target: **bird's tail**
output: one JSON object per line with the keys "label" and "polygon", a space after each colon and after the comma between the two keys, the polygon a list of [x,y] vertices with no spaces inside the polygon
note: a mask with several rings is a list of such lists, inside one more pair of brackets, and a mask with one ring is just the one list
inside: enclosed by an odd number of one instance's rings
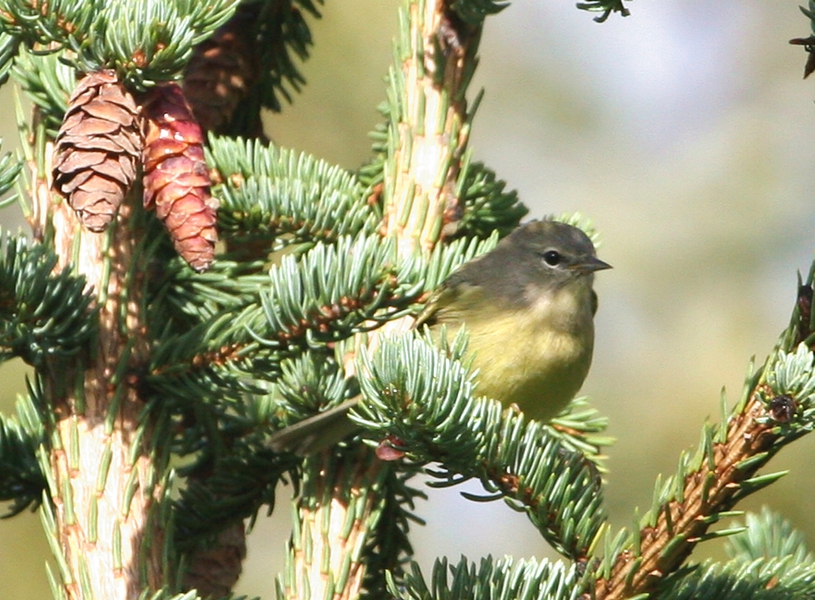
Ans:
{"label": "bird's tail", "polygon": [[291,452],[303,456],[308,455],[332,446],[351,434],[359,431],[359,427],[348,418],[349,410],[358,404],[360,398],[353,398],[340,405],[322,412],[275,432],[268,440],[268,447],[277,452]]}

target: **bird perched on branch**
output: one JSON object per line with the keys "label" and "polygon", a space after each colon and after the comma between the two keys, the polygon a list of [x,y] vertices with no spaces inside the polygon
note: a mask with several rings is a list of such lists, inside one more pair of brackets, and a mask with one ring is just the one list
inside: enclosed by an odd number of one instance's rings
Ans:
{"label": "bird perched on branch", "polygon": [[[463,265],[443,282],[418,317],[416,327],[428,326],[435,335],[443,325],[448,334],[465,325],[469,338],[467,353],[477,371],[477,392],[500,401],[506,406],[515,406],[532,419],[549,420],[559,413],[580,389],[591,364],[594,342],[593,318],[597,308],[597,296],[593,289],[594,272],[612,267],[597,257],[593,243],[585,233],[576,227],[553,220],[539,220],[522,225],[498,243],[493,250]],[[275,450],[291,450],[306,454],[335,443],[358,429],[347,417],[347,412],[360,401],[356,398],[309,418],[275,433],[269,441]]]}

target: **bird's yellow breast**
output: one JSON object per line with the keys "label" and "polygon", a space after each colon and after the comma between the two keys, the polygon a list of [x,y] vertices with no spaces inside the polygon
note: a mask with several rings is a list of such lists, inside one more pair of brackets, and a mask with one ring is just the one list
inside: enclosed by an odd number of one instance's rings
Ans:
{"label": "bird's yellow breast", "polygon": [[474,368],[479,370],[476,392],[497,399],[507,406],[515,403],[528,417],[544,420],[550,419],[563,409],[579,390],[589,370],[593,348],[593,329],[591,287],[588,281],[586,285],[574,285],[536,299],[526,307],[501,310],[482,302],[473,303],[461,316],[466,325],[469,336],[468,353],[472,356]]}

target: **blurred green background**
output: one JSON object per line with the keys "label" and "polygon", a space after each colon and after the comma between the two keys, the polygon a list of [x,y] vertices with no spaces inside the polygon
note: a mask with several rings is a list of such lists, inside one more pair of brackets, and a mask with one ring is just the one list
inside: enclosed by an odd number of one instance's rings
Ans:
{"label": "blurred green background", "polygon": [[[720,390],[725,385],[732,403],[738,397],[750,356],[762,362],[787,322],[795,298],[796,270],[808,270],[815,246],[815,157],[809,140],[815,133],[815,82],[800,81],[806,54],[786,41],[810,33],[795,0],[744,0],[738,3],[683,0],[631,3],[632,17],[596,24],[570,0],[522,1],[487,21],[480,68],[472,90],[487,89],[471,138],[476,158],[487,163],[518,192],[534,216],[578,210],[591,217],[603,235],[600,256],[616,268],[597,277],[600,300],[595,363],[584,390],[609,418],[617,444],[609,449],[607,503],[615,527],[630,524],[635,507],[648,507],[656,474],[674,472],[679,452],[696,444],[703,421],[718,418]],[[278,144],[306,150],[353,169],[369,156],[367,133],[380,119],[374,108],[384,97],[383,77],[390,63],[398,0],[328,0],[323,19],[313,24],[315,47],[303,70],[310,84],[282,114],[269,117],[266,128]],[[479,558],[483,555],[552,556],[525,518],[500,503],[468,503],[455,490],[428,490],[431,499],[417,507],[428,526],[416,529],[414,538],[419,562],[427,571],[436,556]],[[49,597],[43,566],[48,554],[35,513],[0,523],[0,600]],[[750,510],[769,503],[803,529],[815,548],[815,523],[809,502],[815,487],[815,472],[807,464],[815,449],[815,438],[805,438],[780,454],[771,468],[791,470],[789,475],[742,506]],[[271,598],[288,528],[288,512],[283,501],[272,519],[261,518],[250,540],[249,556],[238,592]],[[2,410],[7,411],[24,378],[19,366],[0,368]],[[9,93],[0,132],[8,143],[16,138]],[[17,209],[0,212],[2,227],[14,230],[22,224]],[[721,556],[720,545],[704,544],[693,557]]]}

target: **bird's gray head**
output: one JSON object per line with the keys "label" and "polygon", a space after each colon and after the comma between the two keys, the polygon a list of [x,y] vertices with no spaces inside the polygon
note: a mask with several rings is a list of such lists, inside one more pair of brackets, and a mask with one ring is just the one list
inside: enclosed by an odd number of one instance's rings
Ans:
{"label": "bird's gray head", "polygon": [[488,295],[508,307],[520,307],[528,305],[530,297],[536,297],[542,292],[554,293],[571,282],[583,281],[587,290],[591,289],[592,273],[598,270],[610,268],[608,264],[598,259],[592,242],[583,231],[565,223],[549,220],[527,222],[501,241],[494,250],[465,265],[450,277],[449,284],[454,285],[461,284],[478,286]]}
{"label": "bird's gray head", "polygon": [[565,223],[551,220],[542,220],[528,223],[517,229],[498,245],[514,246],[519,264],[528,266],[531,270],[528,275],[532,276],[532,272],[538,272],[541,277],[558,281],[566,281],[572,278],[587,275],[599,270],[611,268],[608,264],[598,259],[594,245],[588,236],[581,230]]}

